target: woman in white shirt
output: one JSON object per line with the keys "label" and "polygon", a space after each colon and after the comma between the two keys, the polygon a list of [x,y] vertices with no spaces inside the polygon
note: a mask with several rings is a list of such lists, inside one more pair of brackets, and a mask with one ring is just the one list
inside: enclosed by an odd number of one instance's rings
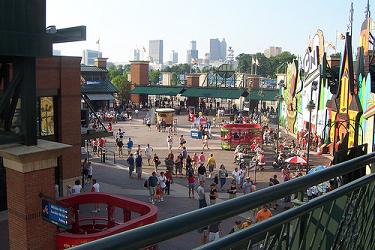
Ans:
{"label": "woman in white shirt", "polygon": [[161,190],[160,201],[163,201],[164,192],[165,192],[167,178],[166,177],[164,174],[164,172],[160,172],[160,177],[159,175],[158,179],[160,186]]}

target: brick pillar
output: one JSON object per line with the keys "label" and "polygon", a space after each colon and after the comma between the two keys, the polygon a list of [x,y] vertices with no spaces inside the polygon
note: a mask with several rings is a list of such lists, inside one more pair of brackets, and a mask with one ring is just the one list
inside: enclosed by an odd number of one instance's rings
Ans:
{"label": "brick pillar", "polygon": [[54,198],[55,194],[54,188],[55,182],[54,172],[57,165],[57,158],[65,148],[69,147],[69,145],[58,143],[38,140],[38,145],[33,146],[15,145],[5,145],[0,147],[0,155],[4,160],[4,165],[6,169],[7,187],[8,220],[9,228],[9,245],[11,250],[36,249],[55,249],[55,244],[56,226],[42,219],[41,215],[42,207],[40,193],[45,196]]}
{"label": "brick pillar", "polygon": [[[199,87],[199,82],[200,74],[196,74],[192,73],[193,74],[188,74],[186,77],[186,85],[189,87]],[[186,102],[187,106],[193,106],[198,107],[199,105],[199,98],[197,97],[188,97]]]}
{"label": "brick pillar", "polygon": [[[149,71],[149,61],[130,61],[131,65],[131,81],[133,90],[136,86],[145,86],[149,85],[149,79],[148,75]],[[131,94],[131,101],[134,103],[139,104],[143,102],[143,103],[148,101],[148,97],[147,95],[139,94]]]}

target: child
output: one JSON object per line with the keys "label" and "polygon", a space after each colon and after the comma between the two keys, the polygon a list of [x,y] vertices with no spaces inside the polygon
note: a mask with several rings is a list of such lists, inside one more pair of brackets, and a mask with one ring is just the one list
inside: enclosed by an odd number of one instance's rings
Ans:
{"label": "child", "polygon": [[192,173],[189,173],[189,175],[187,179],[188,179],[188,184],[189,194],[189,198],[191,198],[191,193],[193,198],[194,198],[194,194],[195,182],[196,182],[195,178]]}
{"label": "child", "polygon": [[228,190],[229,195],[229,199],[232,199],[236,197],[237,188],[236,181],[234,178],[231,182],[230,188]]}
{"label": "child", "polygon": [[215,174],[214,178],[214,182],[217,186],[219,183],[219,179],[218,174]]}
{"label": "child", "polygon": [[216,188],[216,184],[214,183],[213,182],[210,186],[210,196],[209,194],[210,200],[210,205],[212,205],[216,204],[216,200],[218,197],[218,193]]}
{"label": "child", "polygon": [[161,201],[161,197],[162,189],[159,183],[158,183],[156,188],[155,199],[158,203],[159,202]]}

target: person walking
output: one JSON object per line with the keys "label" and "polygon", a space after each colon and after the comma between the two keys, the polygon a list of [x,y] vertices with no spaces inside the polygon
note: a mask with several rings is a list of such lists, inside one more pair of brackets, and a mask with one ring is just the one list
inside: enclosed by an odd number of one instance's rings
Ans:
{"label": "person walking", "polygon": [[132,153],[128,156],[127,161],[127,162],[129,166],[129,178],[132,178],[132,174],[134,171],[135,160],[133,155]]}
{"label": "person walking", "polygon": [[148,178],[147,182],[147,186],[149,190],[150,199],[149,197],[149,199],[152,204],[155,204],[155,200],[156,190],[158,183],[158,178],[156,176],[156,172],[152,172],[152,175]]}
{"label": "person walking", "polygon": [[228,190],[229,198],[230,199],[232,199],[236,197],[237,189],[236,181],[234,178],[231,182],[231,184]]}
{"label": "person walking", "polygon": [[170,151],[172,150],[173,142],[173,137],[169,135],[168,134],[167,140],[167,144],[169,152]]}
{"label": "person walking", "polygon": [[141,179],[142,175],[142,156],[139,154],[137,154],[135,161],[136,171],[138,179],[139,180]]}
{"label": "person walking", "polygon": [[236,183],[237,187],[240,187],[241,183],[241,173],[237,167],[236,167],[234,171],[232,172],[232,176]]}
{"label": "person walking", "polygon": [[215,222],[211,224],[210,224],[208,228],[209,233],[208,237],[208,241],[210,242],[215,241],[220,239],[220,230],[221,232],[220,223],[222,222]]}
{"label": "person walking", "polygon": [[161,163],[161,162],[157,154],[155,152],[153,159],[155,170],[157,173],[158,169],[158,168]]}
{"label": "person walking", "polygon": [[226,170],[224,165],[222,163],[219,170],[220,189],[223,190],[223,188],[226,182],[226,179],[228,176],[227,170]]}
{"label": "person walking", "polygon": [[183,136],[182,134],[179,139],[179,145],[180,143],[179,148],[179,149],[184,147],[184,146],[186,143],[186,141],[184,137]]}
{"label": "person walking", "polygon": [[203,150],[198,157],[199,165],[206,163],[205,162],[205,156],[203,152]]}
{"label": "person walking", "polygon": [[205,194],[204,185],[204,181],[200,181],[197,190],[199,204],[199,208],[202,208],[207,206],[207,204]]}
{"label": "person walking", "polygon": [[201,164],[199,168],[198,166],[198,179],[199,181],[203,181],[204,183],[206,174],[206,169],[204,165],[205,164]]}
{"label": "person walking", "polygon": [[209,150],[208,141],[208,136],[206,133],[203,137],[202,142],[203,142],[203,146],[202,150],[205,150],[203,149],[207,148],[207,150]]}
{"label": "person walking", "polygon": [[166,185],[167,179],[165,175],[164,176],[164,172],[160,172],[160,176],[158,178],[159,184],[161,189],[160,200],[161,202],[164,201],[164,196]]}
{"label": "person walking", "polygon": [[196,171],[198,166],[198,157],[197,153],[194,153],[193,157],[192,158],[193,165],[194,171]]}
{"label": "person walking", "polygon": [[216,167],[216,161],[213,155],[214,154],[210,154],[210,156],[207,161],[207,165],[209,170],[209,178],[211,178],[212,174],[212,173]]}
{"label": "person walking", "polygon": [[[100,192],[100,186],[96,179],[93,179],[92,181],[93,183],[91,191],[94,192]],[[95,203],[95,208],[94,212],[98,212],[100,211],[99,204],[100,203]]]}
{"label": "person walking", "polygon": [[210,205],[212,205],[216,204],[216,199],[218,198],[218,194],[216,186],[216,183],[212,183],[211,185],[210,183],[210,192],[209,196],[210,200]]}
{"label": "person walking", "polygon": [[167,168],[165,176],[166,178],[166,183],[165,194],[170,195],[170,186],[173,182],[173,177],[171,171],[170,172]]}
{"label": "person walking", "polygon": [[129,138],[129,139],[127,143],[128,155],[130,155],[134,144],[130,137]]}
{"label": "person walking", "polygon": [[151,165],[151,161],[150,163],[152,157],[153,149],[148,143],[147,146],[144,151],[145,151],[145,155],[147,159],[149,167]]}
{"label": "person walking", "polygon": [[117,144],[119,157],[122,158],[123,156],[123,147],[124,145],[122,139],[117,139],[117,143],[115,144]]}
{"label": "person walking", "polygon": [[77,194],[81,192],[82,190],[82,188],[81,183],[79,179],[75,180],[75,183],[71,190],[72,195],[73,194]]}
{"label": "person walking", "polygon": [[196,180],[193,174],[191,173],[190,173],[187,179],[188,181],[188,188],[189,198],[193,197],[194,200],[194,189],[196,184]]}
{"label": "person walking", "polygon": [[269,218],[272,217],[272,212],[269,210],[267,205],[264,205],[262,209],[257,212],[256,217],[256,222],[260,222]]}
{"label": "person walking", "polygon": [[146,126],[147,126],[149,131],[151,131],[151,120],[148,116],[148,118],[146,118]]}
{"label": "person walking", "polygon": [[242,188],[243,192],[245,195],[250,193],[254,191],[253,188],[253,184],[251,180],[250,181],[250,177],[247,177],[245,182],[243,183]]}

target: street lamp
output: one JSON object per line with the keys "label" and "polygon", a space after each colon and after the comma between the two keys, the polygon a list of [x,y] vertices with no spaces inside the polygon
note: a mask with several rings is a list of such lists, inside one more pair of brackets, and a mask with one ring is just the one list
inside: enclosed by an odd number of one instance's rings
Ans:
{"label": "street lamp", "polygon": [[310,167],[309,163],[310,153],[310,149],[311,131],[311,120],[312,112],[315,108],[315,104],[313,100],[310,100],[308,103],[306,108],[308,109],[309,113],[309,127],[308,136],[307,153],[307,174],[309,171]]}
{"label": "street lamp", "polygon": [[283,95],[279,95],[281,96],[276,96],[276,100],[278,101],[277,114],[277,134],[276,141],[277,139],[276,144],[276,151],[277,155],[279,152],[278,149],[279,151],[279,137],[280,131],[279,133],[280,125],[280,120],[279,122],[280,117],[281,107],[280,109],[282,101],[284,100]]}

